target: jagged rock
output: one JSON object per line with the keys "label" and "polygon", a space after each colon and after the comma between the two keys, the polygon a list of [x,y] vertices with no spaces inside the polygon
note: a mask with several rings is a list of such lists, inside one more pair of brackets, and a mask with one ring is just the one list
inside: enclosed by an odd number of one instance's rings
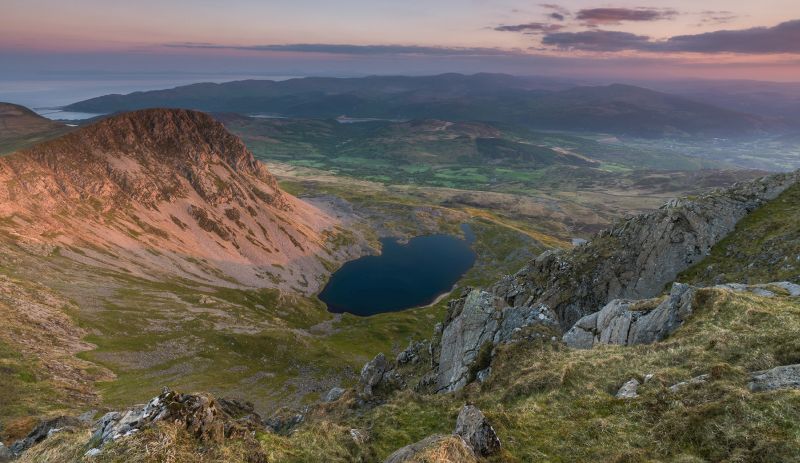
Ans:
{"label": "jagged rock", "polygon": [[454,391],[460,389],[470,381],[470,371],[482,348],[512,341],[522,333],[522,329],[534,325],[540,325],[555,329],[556,323],[546,306],[522,307],[504,307],[504,301],[488,292],[476,289],[469,292],[465,298],[454,301],[451,306],[451,313],[443,331],[439,347],[439,359],[437,371],[436,387],[438,391]]}
{"label": "jagged rock", "polygon": [[81,426],[82,422],[78,419],[74,417],[61,416],[56,418],[41,422],[23,439],[16,442],[10,447],[10,451],[14,454],[18,455],[35,445],[41,442],[54,433],[59,431],[65,428]]}
{"label": "jagged rock", "polygon": [[[227,437],[241,437],[261,427],[260,418],[249,406],[241,402],[229,400],[224,401],[224,405],[209,395],[179,394],[166,388],[162,393],[143,406],[134,407],[122,412],[111,412],[106,414],[95,424],[93,436],[100,444],[136,433],[157,422],[164,421],[181,424],[194,437],[205,442],[221,442]],[[244,417],[230,415],[226,410],[239,415],[246,412]]]}
{"label": "jagged rock", "polygon": [[637,379],[633,378],[623,384],[616,394],[615,397],[619,399],[632,399],[638,397],[638,387],[640,386],[640,382]]}
{"label": "jagged rock", "polygon": [[703,374],[682,382],[677,383],[669,387],[670,392],[676,392],[680,390],[685,387],[702,384],[706,383],[710,378],[710,374]]}
{"label": "jagged rock", "polygon": [[590,242],[569,250],[545,252],[516,274],[505,278],[492,287],[492,293],[504,299],[509,306],[543,303],[551,309],[564,329],[571,327],[581,318],[596,311],[615,299],[641,299],[654,297],[682,271],[704,258],[713,246],[732,231],[737,223],[749,213],[766,202],[775,198],[800,178],[799,172],[769,176],[748,182],[738,183],[727,189],[719,189],[692,199],[672,200],[658,210],[627,219],[596,235]]}
{"label": "jagged rock", "polygon": [[100,455],[103,452],[98,448],[93,448],[89,450],[83,455],[86,457],[92,458]]}
{"label": "jagged rock", "polygon": [[411,342],[407,348],[398,354],[395,362],[399,365],[403,365],[409,363],[415,364],[419,361],[420,353],[428,348],[428,343],[424,342]]}
{"label": "jagged rock", "polygon": [[470,446],[477,455],[488,456],[497,453],[501,446],[500,441],[491,425],[481,411],[476,407],[472,405],[465,405],[459,413],[455,430],[455,434],[463,438]]}
{"label": "jagged rock", "polygon": [[359,382],[359,392],[361,396],[368,399],[373,397],[374,390],[383,380],[385,374],[391,369],[383,353],[379,353],[374,359],[364,365],[361,372]]}
{"label": "jagged rock", "polygon": [[324,398],[324,402],[328,403],[337,401],[345,393],[345,389],[338,387],[332,387],[327,393]]}
{"label": "jagged rock", "polygon": [[619,344],[623,345],[646,344],[664,339],[677,329],[691,314],[695,289],[686,284],[674,283],[668,297],[647,311],[647,306],[652,306],[657,300],[636,301],[613,300],[599,311],[578,320],[572,328],[561,338],[569,347],[586,349],[598,344]]}
{"label": "jagged rock", "polygon": [[781,366],[767,370],[751,373],[751,380],[748,385],[751,392],[760,392],[771,391],[781,389],[796,389],[800,388],[800,364]]}
{"label": "jagged rock", "polygon": [[484,343],[491,342],[498,327],[498,319],[500,314],[497,306],[502,302],[497,298],[486,291],[474,290],[464,299],[461,313],[446,325],[443,331],[440,346],[437,380],[437,386],[439,390],[451,391],[459,389],[467,384],[469,368],[476,358],[481,347]]}

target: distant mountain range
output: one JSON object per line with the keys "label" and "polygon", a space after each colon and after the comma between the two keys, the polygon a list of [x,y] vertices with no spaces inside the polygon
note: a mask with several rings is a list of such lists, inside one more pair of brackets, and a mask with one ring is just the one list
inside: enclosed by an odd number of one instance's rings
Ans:
{"label": "distant mountain range", "polygon": [[641,137],[688,136],[745,136],[780,131],[787,126],[778,119],[754,115],[643,88],[618,84],[603,86],[581,87],[544,80],[497,74],[444,74],[424,77],[305,78],[282,81],[256,80],[239,81],[220,84],[202,83],[165,90],[132,93],[127,95],[107,95],[72,104],[64,109],[72,111],[106,113],[156,107],[171,107],[245,114],[267,114],[303,118],[332,118],[343,115],[360,118],[407,119],[440,119],[454,121],[478,121],[515,124],[537,129],[598,132]]}

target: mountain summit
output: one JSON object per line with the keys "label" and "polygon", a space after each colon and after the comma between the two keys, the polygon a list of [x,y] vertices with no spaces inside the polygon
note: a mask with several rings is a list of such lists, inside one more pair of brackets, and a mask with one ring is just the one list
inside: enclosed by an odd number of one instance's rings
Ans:
{"label": "mountain summit", "polygon": [[178,277],[223,286],[274,287],[305,292],[316,290],[318,283],[307,279],[325,271],[319,255],[336,221],[325,213],[281,191],[266,167],[255,159],[242,142],[207,114],[185,110],[153,109],[118,115],[0,160],[0,216],[5,227],[38,246],[42,252],[59,252],[77,260],[151,278],[155,275]]}

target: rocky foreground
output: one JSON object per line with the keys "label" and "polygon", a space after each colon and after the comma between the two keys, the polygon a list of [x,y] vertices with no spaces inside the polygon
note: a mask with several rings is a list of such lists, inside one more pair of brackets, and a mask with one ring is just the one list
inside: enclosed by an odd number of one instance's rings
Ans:
{"label": "rocky foreground", "polygon": [[732,282],[703,286],[674,281],[679,274],[702,261],[724,238],[746,232],[735,227],[745,216],[797,189],[798,173],[772,176],[694,198],[670,202],[658,211],[628,219],[573,250],[545,253],[520,272],[487,289],[471,289],[451,303],[446,319],[435,327],[432,339],[414,342],[395,356],[379,355],[365,365],[356,386],[333,388],[322,401],[297,410],[282,410],[266,420],[245,403],[199,394],[179,394],[168,390],[144,405],[109,413],[44,422],[28,436],[2,452],[30,462],[56,453],[67,456],[50,461],[121,461],[134,455],[144,461],[157,461],[167,452],[176,452],[175,461],[366,461],[406,462],[509,461],[797,461],[800,448],[800,273],[790,281]]}

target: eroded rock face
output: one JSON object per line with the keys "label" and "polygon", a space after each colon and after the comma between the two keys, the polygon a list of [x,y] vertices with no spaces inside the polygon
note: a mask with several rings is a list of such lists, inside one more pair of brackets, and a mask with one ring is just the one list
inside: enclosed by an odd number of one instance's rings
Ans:
{"label": "eroded rock face", "polygon": [[481,411],[476,407],[472,405],[465,405],[459,414],[455,430],[455,434],[463,438],[470,446],[477,455],[484,456],[488,456],[496,453],[500,450],[501,444],[499,439],[493,428]]}
{"label": "eroded rock face", "polygon": [[648,305],[655,304],[656,300],[637,301],[621,300],[613,300],[597,312],[581,318],[561,339],[570,347],[586,349],[598,344],[618,344],[622,345],[647,344],[664,339],[682,325],[692,312],[692,303],[695,292],[694,288],[685,284],[675,283],[668,297],[651,309],[647,309]]}
{"label": "eroded rock face", "polygon": [[[158,422],[163,421],[181,424],[194,437],[203,442],[221,442],[228,437],[243,437],[258,428],[263,428],[260,417],[241,403],[234,401],[219,402],[209,395],[197,394],[181,394],[165,389],[162,393],[143,406],[131,408],[121,412],[110,412],[103,416],[94,426],[93,438],[102,444],[114,440],[134,434]],[[234,416],[229,413],[233,413],[241,416]]]}
{"label": "eroded rock face", "polygon": [[752,373],[751,380],[748,385],[751,392],[763,392],[784,389],[800,389],[800,363],[794,365],[780,366],[768,370]]}
{"label": "eroded rock face", "polygon": [[[476,289],[469,292],[464,298],[454,301],[451,305],[451,311],[443,330],[439,346],[438,367],[436,371],[436,388],[440,391],[454,391],[460,389],[471,380],[471,371],[482,350],[489,349],[498,344],[511,341],[526,334],[522,329],[537,325],[556,331],[556,322],[547,307],[539,305],[535,306],[505,307],[502,299],[486,291]],[[526,333],[531,336],[550,336],[549,330],[541,333]],[[482,369],[489,365],[483,365]]]}
{"label": "eroded rock face", "polygon": [[384,354],[380,353],[371,361],[364,365],[361,372],[359,382],[359,393],[363,398],[368,399],[373,397],[374,389],[379,385],[390,368]]}
{"label": "eroded rock face", "polygon": [[732,231],[737,223],[750,212],[778,195],[798,180],[800,172],[775,175],[752,181],[740,183],[696,198],[671,201],[656,211],[627,219],[598,234],[589,242],[571,250],[546,252],[517,273],[504,279],[493,287],[492,293],[502,298],[511,306],[539,303],[547,305],[555,314],[563,329],[567,330],[583,317],[596,311],[615,299],[641,299],[654,297],[682,271],[705,257],[712,247]]}

